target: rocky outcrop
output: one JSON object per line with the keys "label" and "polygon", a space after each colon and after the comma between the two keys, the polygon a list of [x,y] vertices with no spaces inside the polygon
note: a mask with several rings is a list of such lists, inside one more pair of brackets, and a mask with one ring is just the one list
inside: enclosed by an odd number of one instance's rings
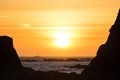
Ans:
{"label": "rocky outcrop", "polygon": [[0,65],[1,63],[0,68],[0,72],[14,72],[19,71],[22,67],[22,65],[18,56],[16,52],[16,51],[13,46],[13,42],[12,38],[11,38],[7,36],[0,36]]}
{"label": "rocky outcrop", "polygon": [[11,37],[5,36],[0,36],[0,73],[6,73],[19,72],[23,72],[30,71],[33,69],[23,67],[19,58],[15,49],[13,45],[13,39]]}
{"label": "rocky outcrop", "polygon": [[65,66],[65,67],[78,69],[83,69],[87,67],[87,65],[75,64],[77,65],[69,66]]}
{"label": "rocky outcrop", "polygon": [[120,74],[119,76],[120,70],[120,61],[119,63],[120,59],[120,9],[119,12],[115,22],[113,26],[111,27],[110,32],[108,39],[105,44],[101,45],[98,50],[96,57],[92,60],[88,67],[82,72],[80,80],[120,80]]}

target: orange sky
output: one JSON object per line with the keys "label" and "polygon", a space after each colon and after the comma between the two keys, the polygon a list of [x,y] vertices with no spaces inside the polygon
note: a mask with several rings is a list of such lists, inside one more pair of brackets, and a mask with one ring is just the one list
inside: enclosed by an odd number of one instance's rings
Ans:
{"label": "orange sky", "polygon": [[[14,45],[17,51],[19,56],[37,56],[35,55],[44,56],[61,56],[59,57],[66,56],[95,56],[97,50],[100,45],[101,44],[105,43],[106,40],[109,33],[110,32],[108,32],[111,26],[114,22],[120,7],[120,1],[118,0],[0,0],[0,35],[6,35],[11,36],[14,40]],[[57,38],[53,35],[57,33],[57,32],[70,34],[71,35],[67,38],[63,39],[63,42],[65,39],[69,41],[69,45],[65,47],[61,47],[56,45],[55,42]],[[58,39],[60,36],[59,34]],[[62,34],[65,35],[67,34]]]}

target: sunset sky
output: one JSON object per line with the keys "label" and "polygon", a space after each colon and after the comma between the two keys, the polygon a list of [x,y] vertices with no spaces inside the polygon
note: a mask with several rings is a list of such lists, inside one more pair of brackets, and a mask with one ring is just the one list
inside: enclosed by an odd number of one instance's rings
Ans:
{"label": "sunset sky", "polygon": [[58,57],[75,56],[77,57],[82,56],[95,56],[97,51],[97,50],[101,44],[105,43],[106,40],[109,33],[109,30],[116,18],[118,11],[120,7],[120,0],[0,0],[0,35],[6,35],[11,36],[14,40],[14,45],[17,51],[19,56],[52,56],[60,56]]}

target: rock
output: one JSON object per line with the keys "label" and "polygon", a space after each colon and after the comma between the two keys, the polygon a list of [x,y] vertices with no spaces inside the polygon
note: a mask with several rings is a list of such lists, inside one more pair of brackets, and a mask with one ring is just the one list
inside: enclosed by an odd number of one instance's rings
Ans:
{"label": "rock", "polygon": [[101,45],[99,48],[96,56],[91,62],[85,70],[83,70],[82,75],[81,73],[80,77],[81,75],[80,80],[120,80],[120,74],[119,76],[120,68],[120,61],[119,63],[120,59],[120,9],[119,12],[115,22],[113,26],[111,27],[110,32],[108,39],[105,44]]}
{"label": "rock", "polygon": [[1,63],[0,68],[0,73],[4,73],[19,72],[24,72],[29,70],[30,71],[33,69],[23,67],[19,58],[15,49],[13,45],[13,39],[11,37],[5,36],[0,36],[0,65]]}
{"label": "rock", "polygon": [[14,50],[13,43],[13,39],[7,36],[0,36],[0,65],[1,63],[0,68],[0,72],[14,72],[19,71],[22,67],[22,65],[18,56],[15,49]]}
{"label": "rock", "polygon": [[69,66],[64,66],[66,67],[79,69],[83,69],[87,67],[87,65],[75,64],[77,65]]}

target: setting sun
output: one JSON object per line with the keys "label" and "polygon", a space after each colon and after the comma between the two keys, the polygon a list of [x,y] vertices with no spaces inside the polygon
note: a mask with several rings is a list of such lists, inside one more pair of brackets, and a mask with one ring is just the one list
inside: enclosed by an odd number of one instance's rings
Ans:
{"label": "setting sun", "polygon": [[55,46],[61,47],[65,47],[70,45],[70,35],[71,37],[70,33],[66,32],[56,32],[54,33],[55,41]]}
{"label": "setting sun", "polygon": [[66,39],[62,39],[60,40],[56,40],[55,43],[56,46],[63,47],[68,46],[70,44],[70,40]]}

